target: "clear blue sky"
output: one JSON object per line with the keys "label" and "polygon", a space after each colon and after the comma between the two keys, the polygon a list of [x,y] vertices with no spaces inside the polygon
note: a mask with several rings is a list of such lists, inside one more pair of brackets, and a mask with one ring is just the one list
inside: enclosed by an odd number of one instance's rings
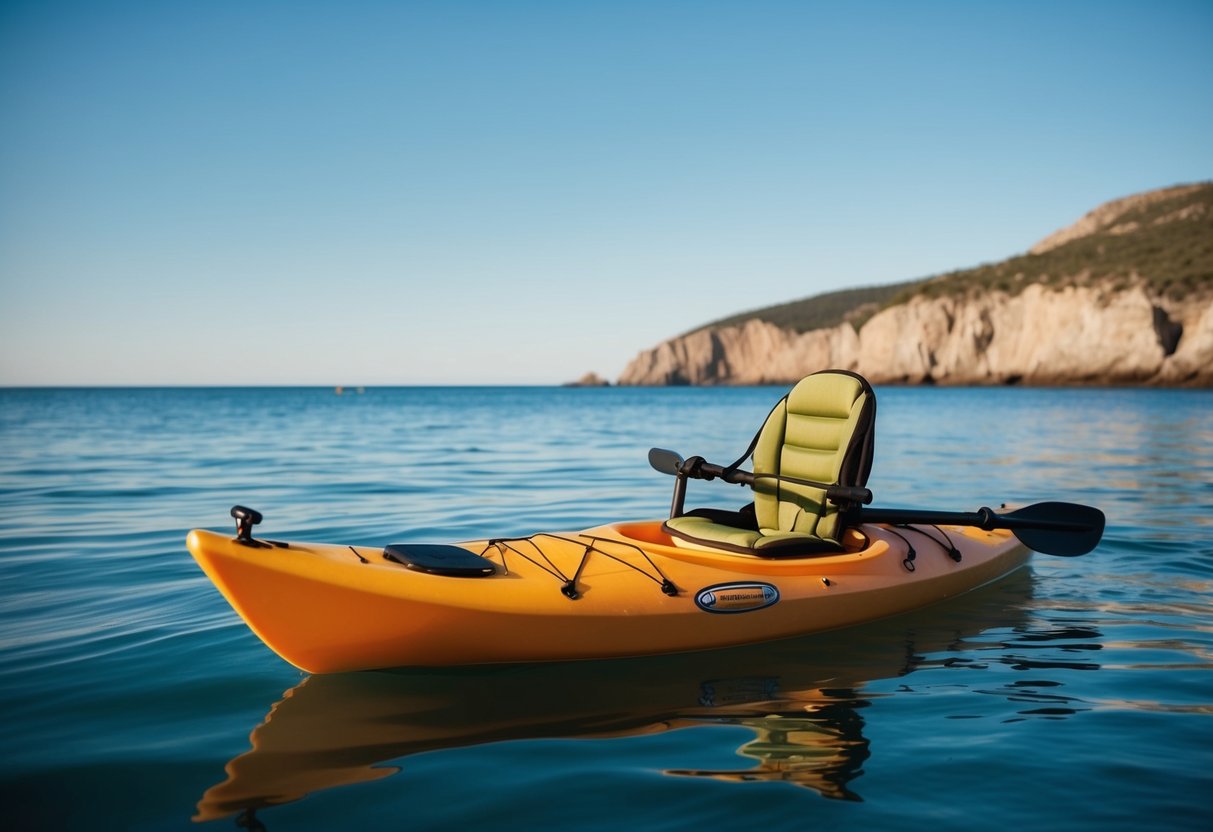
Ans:
{"label": "clear blue sky", "polygon": [[719,316],[839,288],[905,280],[1012,255],[1106,200],[1141,190],[1213,178],[1213,2],[1136,2],[506,2],[81,2],[5,0],[0,6],[0,384],[297,384],[559,383],[592,369],[613,378],[638,350]]}

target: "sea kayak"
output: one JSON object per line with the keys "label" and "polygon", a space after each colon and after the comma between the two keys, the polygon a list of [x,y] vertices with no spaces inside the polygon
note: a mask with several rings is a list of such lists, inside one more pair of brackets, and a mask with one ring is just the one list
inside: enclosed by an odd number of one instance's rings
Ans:
{"label": "sea kayak", "polygon": [[689,546],[666,533],[660,520],[615,523],[585,530],[437,545],[363,546],[253,539],[247,525],[236,535],[194,529],[187,537],[188,551],[247,624],[277,655],[306,672],[323,673],[371,669],[614,658],[695,651],[775,640],[864,623],[923,607],[997,580],[1027,564],[1031,551],[1009,531],[970,526],[861,524],[845,531],[841,552],[773,558]]}

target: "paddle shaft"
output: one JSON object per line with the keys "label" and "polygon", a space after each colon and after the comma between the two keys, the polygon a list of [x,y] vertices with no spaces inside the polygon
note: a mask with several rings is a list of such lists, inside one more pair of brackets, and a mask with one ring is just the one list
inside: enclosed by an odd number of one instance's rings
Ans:
{"label": "paddle shaft", "polygon": [[719,478],[727,482],[743,485],[752,486],[756,477],[753,473],[739,469],[728,470],[724,466],[704,461],[697,466],[698,478],[706,479]]}
{"label": "paddle shaft", "polygon": [[906,510],[875,508],[871,509],[865,508],[858,510],[858,521],[865,523],[945,525],[973,526],[985,530],[1027,528],[1080,532],[1089,528],[1089,524],[1048,519],[1034,519],[1027,520],[1000,514],[986,506],[975,512],[957,512],[922,510]]}

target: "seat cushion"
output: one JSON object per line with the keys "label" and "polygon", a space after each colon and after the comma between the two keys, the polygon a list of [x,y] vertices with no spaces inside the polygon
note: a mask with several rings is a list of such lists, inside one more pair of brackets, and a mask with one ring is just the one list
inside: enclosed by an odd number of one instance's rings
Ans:
{"label": "seat cushion", "polygon": [[677,545],[690,544],[696,547],[769,557],[794,557],[835,552],[841,549],[837,542],[823,539],[810,533],[788,532],[766,529],[747,529],[715,521],[709,516],[692,512],[666,521],[661,528],[673,537]]}
{"label": "seat cushion", "polygon": [[837,539],[841,533],[838,508],[827,501],[825,489],[795,480],[863,487],[870,469],[876,397],[864,378],[845,371],[822,371],[801,380],[769,415],[753,447],[755,505],[759,525],[787,532],[806,533],[825,539]]}

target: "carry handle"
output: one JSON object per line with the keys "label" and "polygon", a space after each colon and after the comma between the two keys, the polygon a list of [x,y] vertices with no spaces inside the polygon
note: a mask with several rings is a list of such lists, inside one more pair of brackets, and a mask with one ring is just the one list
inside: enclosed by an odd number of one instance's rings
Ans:
{"label": "carry handle", "polygon": [[235,505],[230,509],[230,514],[236,521],[236,540],[247,544],[253,542],[252,535],[252,527],[262,522],[263,518],[262,514],[254,509],[239,505]]}

